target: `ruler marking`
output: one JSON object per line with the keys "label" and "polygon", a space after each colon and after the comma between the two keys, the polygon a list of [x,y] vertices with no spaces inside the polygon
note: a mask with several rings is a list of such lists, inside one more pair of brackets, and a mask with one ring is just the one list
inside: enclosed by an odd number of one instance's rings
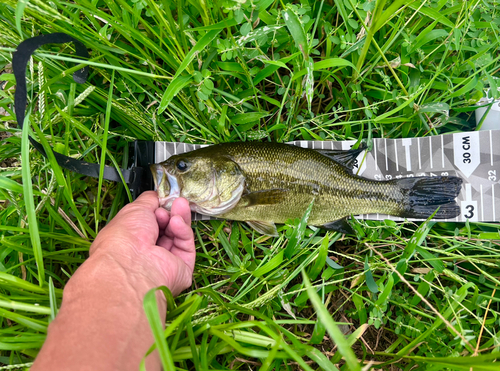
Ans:
{"label": "ruler marking", "polygon": [[394,142],[395,155],[396,169],[398,172],[399,170],[399,163],[398,158],[397,145],[398,141],[396,139]]}
{"label": "ruler marking", "polygon": [[420,143],[420,137],[418,137],[417,140],[418,156],[419,171],[421,168],[421,160]]}
{"label": "ruler marking", "polygon": [[430,167],[432,170],[433,166],[433,161],[432,144],[432,138],[430,135],[429,140],[429,147],[430,163]]}
{"label": "ruler marking", "polygon": [[492,136],[492,132],[490,129],[489,133],[490,147],[490,163],[492,167],[494,165],[493,160],[493,153]]}
{"label": "ruler marking", "polygon": [[484,210],[483,193],[483,187],[481,183],[480,188],[480,196],[481,212],[481,220],[484,221]]}
{"label": "ruler marking", "polygon": [[470,182],[465,184],[465,189],[466,193],[465,198],[466,201],[471,201],[472,199],[472,190]]}
{"label": "ruler marking", "polygon": [[441,147],[442,163],[442,168],[445,168],[445,162],[444,145],[444,137],[445,136],[441,135]]}
{"label": "ruler marking", "polygon": [[495,202],[496,202],[495,197],[494,187],[495,183],[493,183],[492,186],[491,191],[492,189],[492,197],[493,219],[492,221],[496,221],[496,217]]}
{"label": "ruler marking", "polygon": [[167,148],[167,144],[168,143],[164,142],[164,148],[163,157],[162,161],[165,161],[166,159]]}
{"label": "ruler marking", "polygon": [[374,139],[373,142],[373,147],[375,163],[375,169],[378,170],[377,155],[377,150],[376,146],[377,140]]}
{"label": "ruler marking", "polygon": [[385,154],[385,159],[386,171],[388,171],[388,161],[387,144],[387,140],[388,139],[384,138]]}
{"label": "ruler marking", "polygon": [[321,148],[323,151],[324,147],[324,141],[322,141],[321,144]]}
{"label": "ruler marking", "polygon": [[409,172],[412,170],[411,165],[411,161],[410,146],[412,145],[411,138],[404,138],[406,139],[402,139],[402,144],[405,150],[406,167],[406,171]]}

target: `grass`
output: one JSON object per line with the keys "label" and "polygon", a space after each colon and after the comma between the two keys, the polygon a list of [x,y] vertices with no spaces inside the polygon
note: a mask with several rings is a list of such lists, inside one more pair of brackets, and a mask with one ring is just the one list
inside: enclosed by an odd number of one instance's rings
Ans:
{"label": "grass", "polygon": [[[164,140],[206,144],[243,140],[270,141],[416,137],[471,130],[470,108],[489,87],[497,97],[500,46],[498,1],[307,1],[200,1],[104,0],[19,2],[0,0],[0,117],[2,121],[0,155],[0,317],[0,364],[9,365],[30,364],[43,342],[48,324],[57,311],[64,285],[83,260],[96,233],[130,198],[125,186],[64,171],[30,148],[26,138],[15,125],[13,107],[14,82],[9,64],[14,48],[26,38],[43,33],[64,32],[79,39],[89,48],[91,73],[87,84],[74,84],[70,78],[72,45],[54,45],[39,50],[27,70],[32,134],[56,150],[90,162],[127,167],[129,142],[136,140]],[[499,232],[497,223],[422,223],[360,220],[359,236],[345,236],[306,227],[300,234],[297,220],[279,228],[280,238],[258,236],[245,225],[229,221],[198,222],[194,225],[198,253],[193,286],[170,305],[165,333],[155,330],[164,363],[183,369],[279,369],[496,370],[500,353]],[[156,318],[150,295],[144,304],[153,326]]]}

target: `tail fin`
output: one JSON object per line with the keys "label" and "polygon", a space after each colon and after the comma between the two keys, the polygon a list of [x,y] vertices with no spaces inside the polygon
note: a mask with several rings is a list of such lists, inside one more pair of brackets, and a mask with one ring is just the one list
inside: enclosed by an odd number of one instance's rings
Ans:
{"label": "tail fin", "polygon": [[404,212],[399,216],[411,218],[428,218],[439,206],[439,209],[434,218],[440,219],[453,218],[460,214],[460,209],[456,201],[456,198],[460,192],[462,183],[462,179],[454,176],[438,176],[436,177],[428,177],[400,179],[397,181],[405,197],[404,206]]}

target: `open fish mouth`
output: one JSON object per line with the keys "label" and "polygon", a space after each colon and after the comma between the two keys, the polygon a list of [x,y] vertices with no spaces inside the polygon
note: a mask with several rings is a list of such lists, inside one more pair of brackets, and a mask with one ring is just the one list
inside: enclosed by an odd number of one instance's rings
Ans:
{"label": "open fish mouth", "polygon": [[177,179],[175,176],[173,176],[167,172],[166,174],[167,176],[167,180],[169,184],[170,191],[168,196],[166,197],[159,197],[159,199],[160,207],[167,208],[165,209],[170,210],[173,202],[176,198],[180,197],[180,190]]}
{"label": "open fish mouth", "polygon": [[155,164],[151,166],[151,170],[158,195],[159,199],[160,206],[169,210],[171,207],[173,202],[176,198],[180,197],[180,189],[178,183],[177,178],[166,171],[160,166]]}

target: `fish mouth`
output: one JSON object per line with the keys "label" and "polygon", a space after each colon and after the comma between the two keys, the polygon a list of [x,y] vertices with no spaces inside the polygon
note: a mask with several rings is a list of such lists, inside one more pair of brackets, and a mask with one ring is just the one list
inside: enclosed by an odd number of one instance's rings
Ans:
{"label": "fish mouth", "polygon": [[170,210],[174,200],[180,197],[180,190],[177,179],[176,177],[166,172],[167,180],[170,186],[170,191],[168,196],[164,197],[163,197],[159,195],[159,199],[160,207],[162,207],[168,210]]}
{"label": "fish mouth", "polygon": [[173,201],[180,196],[180,190],[176,176],[169,174],[161,165],[155,164],[150,166],[151,172],[154,180],[154,184],[158,195],[160,206],[170,211]]}

